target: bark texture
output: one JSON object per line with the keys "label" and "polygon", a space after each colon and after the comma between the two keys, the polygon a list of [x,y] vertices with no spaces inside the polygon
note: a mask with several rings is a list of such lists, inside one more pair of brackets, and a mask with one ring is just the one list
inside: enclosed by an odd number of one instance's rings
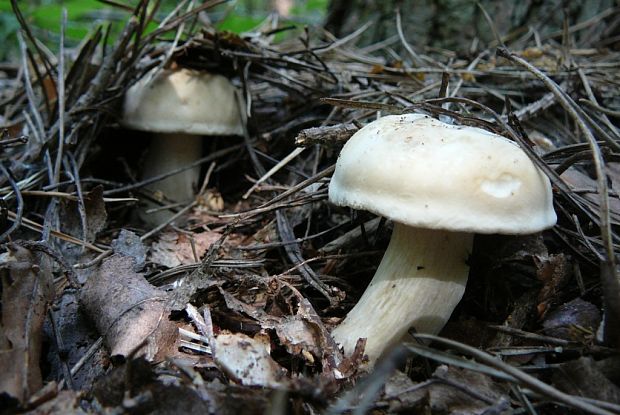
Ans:
{"label": "bark texture", "polygon": [[[359,37],[359,45],[369,45],[397,35],[395,9],[400,8],[404,35],[408,42],[416,49],[426,46],[438,47],[453,50],[466,50],[471,47],[473,39],[477,37],[483,45],[494,40],[494,35],[483,13],[474,0],[387,0],[383,1],[367,0],[332,0],[329,5],[325,25],[328,30],[339,37],[343,37],[359,28],[368,21],[375,22]],[[498,33],[502,36],[512,33],[517,37],[526,34],[529,27],[535,30],[542,36],[547,36],[562,29],[565,9],[571,25],[584,21],[615,5],[613,0],[573,0],[569,1],[555,0],[542,1],[538,0],[512,1],[508,0],[480,0],[480,3],[490,16]],[[591,29],[582,30],[575,34],[578,38],[593,35],[592,31],[605,30],[601,25],[593,25]],[[395,42],[394,47],[398,52],[402,49],[400,42]]]}

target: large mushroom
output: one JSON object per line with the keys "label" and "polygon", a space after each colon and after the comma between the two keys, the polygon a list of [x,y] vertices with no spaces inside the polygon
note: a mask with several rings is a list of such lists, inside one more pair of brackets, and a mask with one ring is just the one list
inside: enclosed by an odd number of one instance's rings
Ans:
{"label": "large mushroom", "polygon": [[[183,68],[161,70],[155,74],[150,72],[130,88],[125,95],[122,125],[133,129],[152,132],[152,138],[145,160],[142,176],[146,178],[153,177],[193,163],[202,156],[204,136],[219,136],[242,135],[243,127],[235,92],[235,88],[225,76]],[[196,166],[157,182],[148,187],[163,193],[167,199],[179,202],[187,202],[193,198],[200,178],[200,166]],[[161,211],[150,215],[142,215],[145,220],[152,224],[159,224],[171,216],[170,211]]]}
{"label": "large mushroom", "polygon": [[471,251],[474,233],[525,234],[534,233],[553,226],[556,221],[549,180],[514,142],[485,130],[472,127],[449,125],[422,114],[388,115],[367,125],[354,134],[342,149],[329,188],[329,200],[337,205],[370,211],[394,221],[394,229],[386,252],[370,284],[358,302],[332,334],[348,355],[353,351],[359,338],[367,338],[365,351],[372,366],[385,350],[399,341],[411,326],[418,332],[436,334],[441,330],[462,297],[468,277],[468,257]]}

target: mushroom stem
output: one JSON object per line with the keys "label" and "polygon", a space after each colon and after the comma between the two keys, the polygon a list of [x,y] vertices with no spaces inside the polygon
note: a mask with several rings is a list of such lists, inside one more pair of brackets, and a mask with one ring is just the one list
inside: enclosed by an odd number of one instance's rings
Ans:
{"label": "mushroom stem", "polygon": [[[155,133],[152,138],[145,160],[143,172],[143,177],[148,178],[167,173],[192,163],[202,156],[203,136],[180,133]],[[177,202],[187,202],[194,198],[200,175],[200,165],[173,175],[149,185],[148,188],[155,191],[161,191],[167,199]],[[142,215],[143,220],[152,224],[160,224],[174,214],[168,210],[162,210],[157,212]],[[157,207],[151,203],[147,203],[147,208]]]}
{"label": "mushroom stem", "polygon": [[418,332],[435,334],[440,331],[461,299],[465,289],[469,268],[466,262],[472,247],[473,233],[417,228],[395,223],[391,240],[373,279],[359,301],[343,321],[332,333],[336,342],[342,345],[346,354],[352,353],[359,338],[367,338],[365,352],[369,359],[369,366],[373,365],[386,349],[396,344],[412,325]]}

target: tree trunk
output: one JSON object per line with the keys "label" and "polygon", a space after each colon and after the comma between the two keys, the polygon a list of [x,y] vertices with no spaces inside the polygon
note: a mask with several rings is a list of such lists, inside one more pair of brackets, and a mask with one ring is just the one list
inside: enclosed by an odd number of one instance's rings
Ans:
{"label": "tree trunk", "polygon": [[[359,36],[358,46],[370,45],[397,35],[395,9],[400,8],[404,37],[417,51],[427,46],[455,50],[470,50],[474,39],[478,39],[483,47],[495,39],[494,34],[482,11],[473,0],[330,0],[325,26],[329,31],[339,37],[343,37],[359,28],[368,21],[375,22]],[[501,0],[480,0],[480,3],[489,15],[497,32],[502,36],[511,34],[516,38],[526,34],[531,27],[542,37],[562,29],[565,12],[571,25],[591,18],[602,11],[615,5],[613,0],[527,0],[523,1]],[[593,25],[590,27],[575,33],[576,39],[593,39],[599,31],[604,30],[604,25]],[[392,46],[400,53],[402,46],[398,39]],[[561,33],[555,37],[561,41]]]}

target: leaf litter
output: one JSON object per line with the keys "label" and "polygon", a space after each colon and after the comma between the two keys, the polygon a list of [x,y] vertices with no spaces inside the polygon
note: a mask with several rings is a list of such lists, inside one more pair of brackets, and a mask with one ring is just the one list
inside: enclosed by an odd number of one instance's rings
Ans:
{"label": "leaf litter", "polygon": [[[355,36],[339,40],[317,27],[281,43],[272,43],[273,27],[286,31],[278,20],[269,20],[253,32],[240,35],[217,31],[202,19],[218,1],[178,9],[162,20],[147,1],[121,9],[127,16],[120,36],[111,42],[104,27],[96,28],[68,60],[44,51],[13,0],[14,11],[21,23],[21,62],[10,68],[0,90],[3,135],[0,141],[2,255],[1,406],[44,413],[172,412],[177,413],[345,413],[422,411],[436,413],[561,413],[578,410],[598,414],[619,413],[620,284],[616,267],[618,201],[617,48],[610,46],[613,30],[571,40],[571,34],[593,27],[614,27],[618,19],[617,7],[585,23],[568,22],[560,36],[540,39],[535,30],[522,37],[506,39],[497,51],[492,44],[465,54],[410,45],[402,35],[391,41],[390,59],[356,45]],[[340,147],[360,126],[379,115],[416,111],[449,118],[457,123],[490,129],[517,142],[552,180],[559,223],[554,229],[533,237],[478,237],[465,298],[439,338],[413,333],[391,353],[369,374],[362,371],[364,340],[359,341],[353,356],[343,356],[329,333],[359,298],[386,246],[391,224],[370,214],[329,206],[326,189]],[[248,126],[243,138],[212,141],[209,154],[195,163],[209,169],[196,200],[184,205],[168,203],[147,186],[175,172],[140,180],[140,158],[148,140],[136,133],[136,144],[126,144],[129,133],[118,126],[122,93],[151,69],[176,65],[221,73],[232,79],[245,98]],[[134,213],[147,200],[175,213],[169,222],[148,230]],[[98,333],[71,337],[76,326]],[[143,32],[149,21],[158,29]]]}

